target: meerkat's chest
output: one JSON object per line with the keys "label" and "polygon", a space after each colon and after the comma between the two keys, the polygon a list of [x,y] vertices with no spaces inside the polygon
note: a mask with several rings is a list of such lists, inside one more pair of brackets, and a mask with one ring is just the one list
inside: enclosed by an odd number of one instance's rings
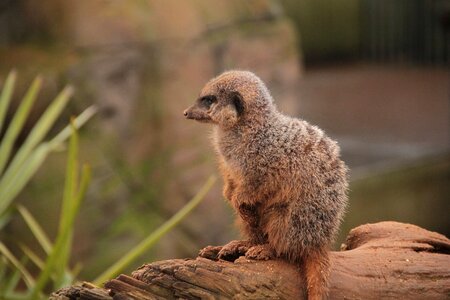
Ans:
{"label": "meerkat's chest", "polygon": [[279,173],[280,169],[284,164],[279,162],[291,160],[281,147],[277,147],[277,139],[273,136],[262,135],[258,136],[254,136],[250,138],[233,135],[221,136],[216,140],[216,150],[226,164],[231,173],[237,174],[236,176],[252,182],[256,184],[266,184],[275,173]]}

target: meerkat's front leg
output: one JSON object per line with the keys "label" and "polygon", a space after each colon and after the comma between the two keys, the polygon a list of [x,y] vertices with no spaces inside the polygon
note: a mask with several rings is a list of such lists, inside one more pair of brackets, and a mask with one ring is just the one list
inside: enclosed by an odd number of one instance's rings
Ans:
{"label": "meerkat's front leg", "polygon": [[220,251],[218,253],[218,258],[224,260],[233,261],[242,256],[246,255],[247,252],[249,248],[251,248],[253,244],[250,241],[246,240],[233,240],[222,247]]}
{"label": "meerkat's front leg", "polygon": [[249,248],[245,254],[245,257],[249,259],[258,260],[269,260],[275,257],[275,255],[274,251],[267,242],[264,244],[256,245]]}
{"label": "meerkat's front leg", "polygon": [[219,169],[222,175],[224,181],[223,196],[229,201],[231,201],[233,195],[236,188],[236,183],[229,169],[223,159],[219,159]]}
{"label": "meerkat's front leg", "polygon": [[[199,256],[202,257],[214,260],[221,259],[233,261],[239,257],[244,255],[251,245],[248,241],[234,240],[223,246],[208,246],[204,248],[199,251]],[[223,162],[220,162],[220,168],[224,181],[224,185],[223,194],[226,199],[231,202],[234,196],[236,189],[236,184],[228,170]]]}
{"label": "meerkat's front leg", "polygon": [[207,246],[199,252],[199,256],[213,260],[220,259],[231,261],[233,261],[239,257],[244,256],[251,247],[262,242],[263,238],[258,227],[259,222],[259,218],[257,214],[257,207],[245,204],[241,204],[238,209],[239,215],[241,216],[242,228],[244,232],[249,239],[247,240],[234,240],[223,246]]}
{"label": "meerkat's front leg", "polygon": [[[265,239],[259,225],[260,221],[260,217],[258,212],[259,208],[259,204],[254,204],[240,203],[237,210],[241,218],[243,232],[248,238],[248,240],[234,240],[222,247],[218,253],[218,258],[233,261],[241,256],[247,256],[250,249],[254,249],[255,253],[250,256],[256,259],[268,259],[272,256],[269,251],[265,251],[266,247],[261,247],[265,243]],[[233,204],[236,204],[235,198],[233,202]],[[259,247],[258,250],[254,247]]]}
{"label": "meerkat's front leg", "polygon": [[253,244],[249,241],[241,240],[234,240],[223,246],[208,246],[200,250],[199,255],[201,257],[214,260],[221,259],[229,261],[233,261],[242,256],[246,255],[247,251],[251,248]]}
{"label": "meerkat's front leg", "polygon": [[236,185],[232,179],[230,178],[226,178],[224,181],[223,196],[229,201],[231,201]]}
{"label": "meerkat's front leg", "polygon": [[200,251],[199,256],[211,259],[221,259],[231,261],[233,261],[239,257],[246,255],[247,251],[253,247],[253,246],[265,243],[265,240],[259,226],[260,218],[258,214],[259,204],[250,204],[241,201],[247,198],[249,194],[242,191],[240,186],[235,186],[231,179],[230,183],[233,183],[233,189],[230,198],[229,198],[233,206],[240,216],[242,230],[249,240],[234,240],[223,246],[208,246]]}

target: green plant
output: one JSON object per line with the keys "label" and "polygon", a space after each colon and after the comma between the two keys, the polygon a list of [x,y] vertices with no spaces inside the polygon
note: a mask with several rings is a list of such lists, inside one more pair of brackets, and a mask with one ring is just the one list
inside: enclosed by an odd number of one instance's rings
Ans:
{"label": "green plant", "polygon": [[[68,268],[68,264],[72,240],[74,220],[86,191],[90,178],[90,169],[85,165],[80,178],[78,168],[78,139],[77,128],[83,125],[96,112],[92,106],[86,110],[58,134],[49,141],[42,141],[67,103],[72,93],[72,89],[68,86],[59,94],[49,106],[35,125],[24,142],[17,151],[15,155],[11,156],[14,143],[27,118],[41,85],[41,80],[38,76],[33,82],[5,131],[5,134],[0,144],[0,225],[5,225],[14,211],[13,201],[51,152],[61,148],[67,138],[70,138],[66,177],[59,230],[54,245],[39,224],[25,207],[19,205],[15,207],[24,220],[46,254],[46,258],[42,259],[25,245],[19,244],[24,256],[19,260],[8,248],[4,243],[0,242],[0,299],[40,299],[50,280],[52,284],[52,288],[57,289],[74,281],[74,272]],[[0,131],[5,121],[6,112],[10,103],[16,78],[16,72],[11,72],[7,78],[0,97]],[[36,280],[27,268],[30,261],[40,270]],[[26,287],[25,291],[19,292],[18,287],[22,281]]]}
{"label": "green plant", "polygon": [[[70,86],[63,89],[61,93],[55,98],[34,126],[24,142],[13,157],[10,157],[15,142],[27,118],[41,86],[42,81],[40,77],[37,77],[22,100],[8,127],[0,144],[0,225],[5,223],[5,215],[10,207],[11,203],[39,168],[50,153],[60,148],[71,133],[70,125],[66,127],[58,134],[49,141],[43,141],[52,126],[68,102],[73,91]],[[16,78],[16,74],[13,70],[9,75],[6,80],[4,87],[0,96],[0,131],[5,121],[5,117],[11,98]],[[78,128],[91,118],[96,110],[94,107],[89,107],[74,120],[74,126]]]}
{"label": "green plant", "polygon": [[[20,261],[12,254],[4,244],[0,242],[0,252],[15,268],[13,275],[7,280],[0,284],[1,295],[3,299],[37,299],[41,297],[45,288],[49,281],[53,282],[52,289],[58,289],[71,283],[75,280],[74,272],[69,269],[68,262],[72,240],[74,220],[80,207],[81,202],[85,195],[90,178],[90,169],[86,166],[83,167],[80,180],[78,174],[78,135],[73,125],[73,132],[71,136],[67,163],[66,180],[64,188],[63,205],[62,204],[59,230],[54,245],[47,236],[38,223],[31,214],[25,207],[18,205],[17,209],[47,255],[45,261],[40,259],[38,255],[22,244],[21,248],[24,254],[24,258]],[[29,259],[41,270],[36,280],[31,276],[26,267],[26,263]],[[27,286],[27,291],[22,293],[14,291],[21,277]],[[6,273],[3,269],[0,273]]]}
{"label": "green plant", "polygon": [[[0,299],[36,299],[45,298],[45,291],[58,289],[74,282],[77,270],[68,268],[75,220],[90,179],[90,170],[85,165],[80,177],[78,163],[78,136],[77,129],[85,123],[96,111],[92,106],[70,122],[71,124],[47,142],[42,142],[46,134],[66,104],[72,92],[70,87],[64,89],[54,100],[33,128],[25,141],[13,157],[11,155],[14,143],[27,117],[41,85],[41,79],[37,77],[27,92],[8,127],[0,144],[0,231],[9,220],[12,214],[18,212],[45,253],[45,258],[42,258],[25,245],[18,243],[23,255],[19,260],[4,243],[0,242]],[[31,213],[23,205],[14,205],[14,200],[42,164],[48,154],[60,148],[70,136],[64,191],[58,230],[54,244]],[[94,282],[98,284],[114,276],[133,262],[168,232],[181,222],[202,200],[217,179],[213,175],[192,199],[177,213],[153,232],[145,239],[99,276]],[[4,123],[6,113],[11,99],[16,77],[15,72],[10,72],[0,95],[0,132]],[[30,271],[30,261],[39,270],[37,274]]]}

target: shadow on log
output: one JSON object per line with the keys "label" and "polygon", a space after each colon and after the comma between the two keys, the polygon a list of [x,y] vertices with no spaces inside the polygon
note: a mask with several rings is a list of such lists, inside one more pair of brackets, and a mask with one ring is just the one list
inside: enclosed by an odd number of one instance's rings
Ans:
{"label": "shadow on log", "polygon": [[[450,299],[450,240],[443,235],[423,229],[414,225],[394,222],[382,222],[363,225],[351,230],[341,251],[331,253],[330,299]],[[242,257],[233,262],[208,260],[203,258],[166,260],[144,265],[132,273],[132,277],[125,275],[121,275],[105,284],[105,289],[98,288],[86,283],[81,286],[74,286],[62,289],[52,294],[51,299],[181,299],[305,299],[304,290],[304,282],[296,267],[281,260],[263,261],[251,261]]]}

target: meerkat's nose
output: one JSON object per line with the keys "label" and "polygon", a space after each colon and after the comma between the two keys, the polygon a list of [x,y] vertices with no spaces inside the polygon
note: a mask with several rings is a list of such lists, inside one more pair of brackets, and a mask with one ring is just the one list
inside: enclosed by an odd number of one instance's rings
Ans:
{"label": "meerkat's nose", "polygon": [[184,110],[183,114],[186,118],[188,114],[187,108],[186,110]]}

